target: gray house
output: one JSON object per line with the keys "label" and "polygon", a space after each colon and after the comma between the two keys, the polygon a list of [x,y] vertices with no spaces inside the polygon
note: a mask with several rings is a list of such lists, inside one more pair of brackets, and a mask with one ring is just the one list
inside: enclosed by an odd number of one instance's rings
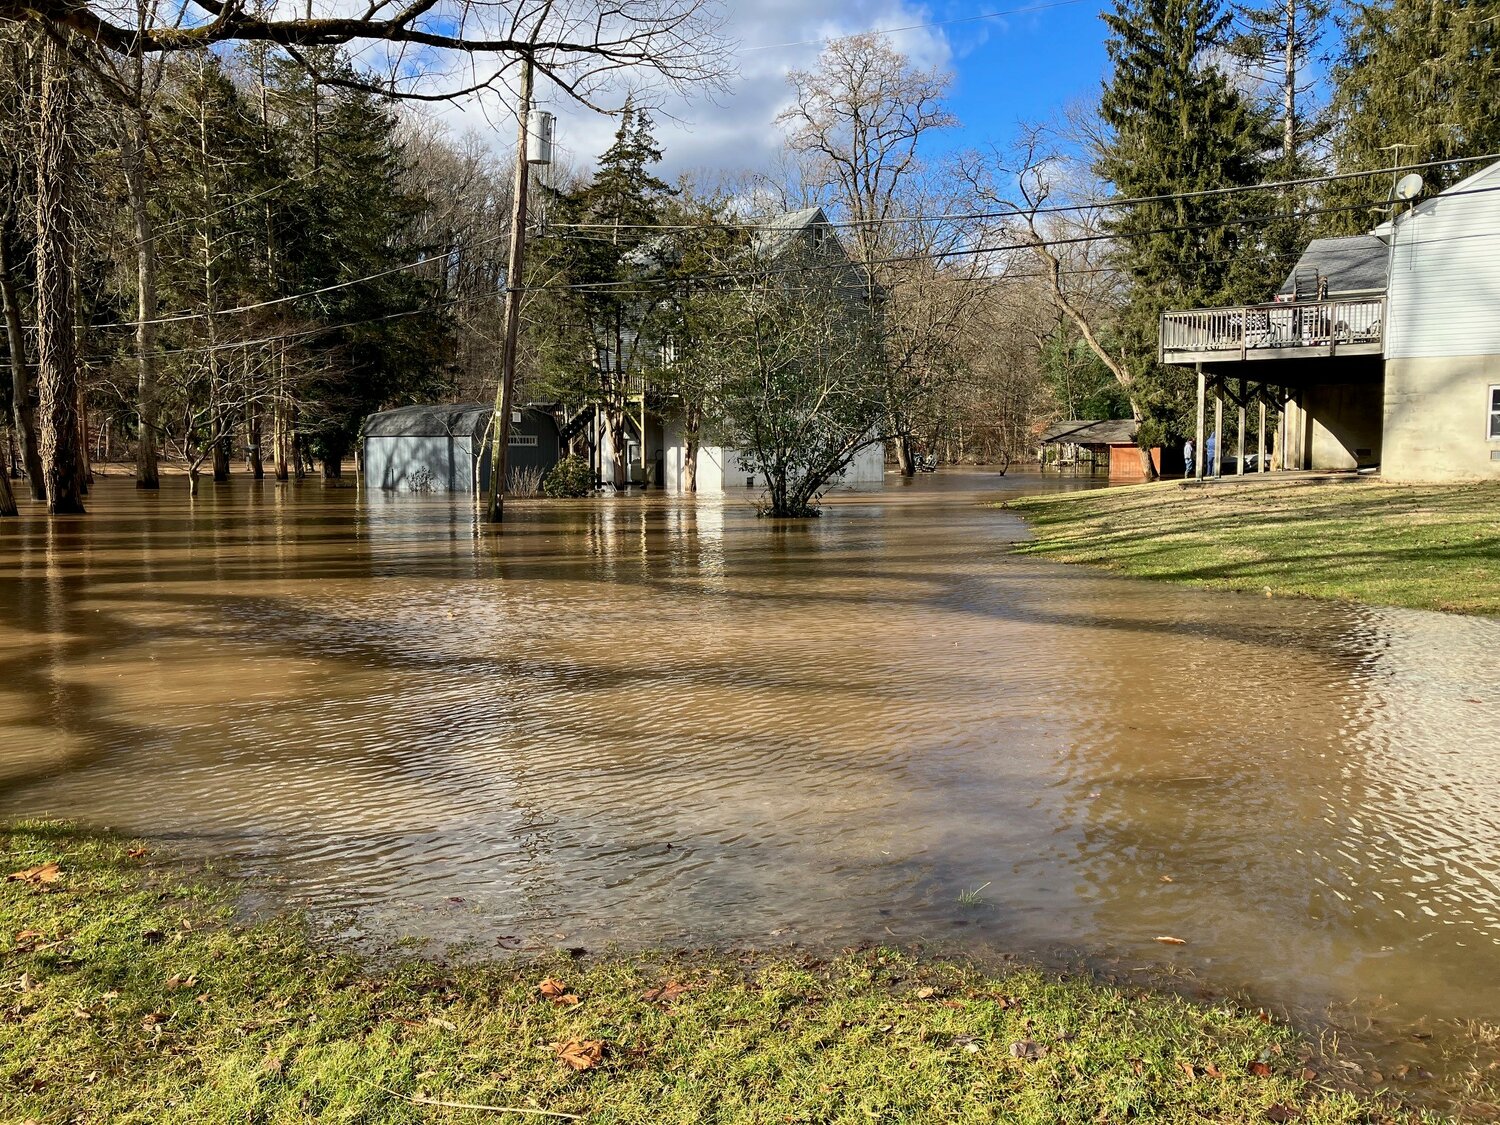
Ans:
{"label": "gray house", "polygon": [[[467,493],[488,490],[491,467],[491,406],[479,404],[407,406],[370,415],[365,421],[363,448],[365,481],[368,490],[450,493]],[[530,470],[545,472],[559,461],[561,441],[557,424],[551,412],[532,405],[514,411],[509,433],[507,458],[509,474]]]}

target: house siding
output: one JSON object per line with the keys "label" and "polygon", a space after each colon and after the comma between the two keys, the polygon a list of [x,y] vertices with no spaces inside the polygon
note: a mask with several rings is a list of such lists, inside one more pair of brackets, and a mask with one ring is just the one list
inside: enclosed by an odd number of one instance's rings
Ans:
{"label": "house siding", "polygon": [[1386,355],[1388,359],[1500,355],[1500,165],[1487,169],[1450,189],[1457,194],[1436,196],[1397,221],[1392,242],[1390,283],[1387,314]]}

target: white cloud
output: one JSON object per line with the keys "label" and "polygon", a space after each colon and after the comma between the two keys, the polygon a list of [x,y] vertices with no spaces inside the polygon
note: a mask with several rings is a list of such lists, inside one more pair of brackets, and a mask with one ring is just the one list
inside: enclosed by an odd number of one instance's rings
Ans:
{"label": "white cloud", "polygon": [[[928,8],[895,0],[762,0],[733,6],[727,12],[726,34],[739,45],[732,55],[738,72],[730,78],[727,90],[688,97],[644,93],[655,107],[656,134],[664,153],[661,173],[668,180],[685,171],[765,171],[774,167],[782,139],[773,119],[788,102],[787,72],[815,64],[823,40],[864,31],[926,23],[934,18]],[[558,115],[557,144],[562,162],[586,169],[609,144],[617,125],[614,119],[588,110],[539,82],[538,95],[543,105]],[[461,105],[437,106],[430,111],[451,129],[493,134],[497,149],[509,150],[515,130],[507,98],[487,93]],[[893,44],[922,66],[949,66],[953,53],[942,28],[917,28],[892,33]],[[624,88],[614,91],[617,103]]]}

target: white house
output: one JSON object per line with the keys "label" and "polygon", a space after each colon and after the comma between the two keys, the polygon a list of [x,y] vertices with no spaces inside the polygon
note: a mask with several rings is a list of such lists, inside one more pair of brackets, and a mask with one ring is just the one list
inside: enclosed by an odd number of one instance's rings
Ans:
{"label": "white house", "polygon": [[1278,410],[1277,468],[1334,469],[1378,468],[1385,479],[1405,481],[1500,479],[1500,166],[1497,162],[1412,208],[1363,237],[1313,240],[1274,301],[1259,305],[1166,312],[1161,321],[1160,352],[1163,362],[1195,368],[1199,376],[1199,431],[1227,409],[1234,414],[1216,446],[1226,454],[1249,409]]}
{"label": "white house", "polygon": [[1500,164],[1494,164],[1419,205],[1395,220],[1390,234],[1390,270],[1385,337],[1383,478],[1414,481],[1500,478]]}

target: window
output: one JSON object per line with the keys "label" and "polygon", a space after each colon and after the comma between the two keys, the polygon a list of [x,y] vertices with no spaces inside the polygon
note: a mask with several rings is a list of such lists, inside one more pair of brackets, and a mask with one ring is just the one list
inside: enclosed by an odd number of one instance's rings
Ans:
{"label": "window", "polygon": [[1489,386],[1488,439],[1492,441],[1500,441],[1500,385]]}
{"label": "window", "polygon": [[538,443],[537,435],[517,434],[510,434],[508,440],[508,447],[535,447]]}

